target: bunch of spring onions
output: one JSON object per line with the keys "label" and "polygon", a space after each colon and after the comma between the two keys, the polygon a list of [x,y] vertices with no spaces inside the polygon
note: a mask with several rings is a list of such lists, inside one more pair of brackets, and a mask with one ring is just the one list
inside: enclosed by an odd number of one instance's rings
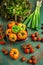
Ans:
{"label": "bunch of spring onions", "polygon": [[32,28],[33,29],[38,30],[40,22],[40,10],[42,2],[43,1],[37,1],[37,3],[35,11],[31,14],[30,15],[23,23],[26,24],[28,28]]}

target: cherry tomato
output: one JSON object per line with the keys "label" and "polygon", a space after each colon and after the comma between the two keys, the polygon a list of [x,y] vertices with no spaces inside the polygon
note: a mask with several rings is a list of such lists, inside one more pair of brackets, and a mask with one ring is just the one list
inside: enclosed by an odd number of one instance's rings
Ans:
{"label": "cherry tomato", "polygon": [[30,53],[33,53],[34,51],[34,49],[32,47],[30,50]]}
{"label": "cherry tomato", "polygon": [[37,37],[35,37],[31,39],[34,41],[37,41]]}
{"label": "cherry tomato", "polygon": [[6,43],[3,41],[1,42],[0,43],[0,44],[4,45]]}
{"label": "cherry tomato", "polygon": [[31,59],[34,60],[37,58],[34,56],[32,56]]}
{"label": "cherry tomato", "polygon": [[43,26],[41,26],[41,29],[43,29]]}
{"label": "cherry tomato", "polygon": [[36,31],[35,36],[38,36],[38,32],[37,33]]}
{"label": "cherry tomato", "polygon": [[31,44],[28,44],[27,47],[28,49],[32,48]]}
{"label": "cherry tomato", "polygon": [[41,46],[39,43],[36,48],[38,48],[38,50]]}
{"label": "cherry tomato", "polygon": [[34,32],[32,35],[31,33],[31,38],[34,38],[35,36]]}
{"label": "cherry tomato", "polygon": [[21,61],[26,61],[26,59],[27,58],[23,57],[22,56]]}
{"label": "cherry tomato", "polygon": [[41,42],[43,42],[43,38],[41,38]]}
{"label": "cherry tomato", "polygon": [[29,49],[24,49],[24,53],[27,54],[29,53]]}
{"label": "cherry tomato", "polygon": [[37,60],[35,59],[31,62],[34,64],[38,63],[37,62]]}
{"label": "cherry tomato", "polygon": [[29,59],[27,62],[31,64],[32,63],[32,59]]}
{"label": "cherry tomato", "polygon": [[1,41],[2,37],[0,34],[0,39]]}
{"label": "cherry tomato", "polygon": [[42,39],[39,37],[38,36],[37,41],[40,41]]}

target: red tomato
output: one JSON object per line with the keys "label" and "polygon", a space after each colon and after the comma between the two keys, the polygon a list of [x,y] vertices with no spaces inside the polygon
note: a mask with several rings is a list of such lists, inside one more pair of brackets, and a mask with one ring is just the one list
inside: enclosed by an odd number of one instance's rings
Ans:
{"label": "red tomato", "polygon": [[6,43],[3,41],[1,42],[0,43],[0,44],[4,45]]}
{"label": "red tomato", "polygon": [[29,49],[24,49],[24,53],[27,54],[29,53]]}
{"label": "red tomato", "polygon": [[37,33],[36,31],[35,36],[38,36],[38,32]]}
{"label": "red tomato", "polygon": [[37,41],[37,37],[35,37],[31,39],[34,41]]}
{"label": "red tomato", "polygon": [[39,41],[42,39],[39,37],[36,39]]}
{"label": "red tomato", "polygon": [[29,63],[31,64],[32,63],[32,59],[29,59],[28,62]]}
{"label": "red tomato", "polygon": [[38,63],[37,62],[37,60],[35,59],[31,62],[34,64]]}
{"label": "red tomato", "polygon": [[27,47],[28,49],[32,48],[31,44],[28,44]]}
{"label": "red tomato", "polygon": [[1,41],[2,37],[0,34],[0,39]]}
{"label": "red tomato", "polygon": [[43,42],[43,38],[41,38],[41,42]]}
{"label": "red tomato", "polygon": [[31,38],[34,38],[35,36],[34,32],[32,35],[31,33]]}
{"label": "red tomato", "polygon": [[34,56],[32,56],[31,59],[34,60],[37,58]]}
{"label": "red tomato", "polygon": [[34,49],[32,47],[30,50],[30,53],[33,53],[34,51]]}

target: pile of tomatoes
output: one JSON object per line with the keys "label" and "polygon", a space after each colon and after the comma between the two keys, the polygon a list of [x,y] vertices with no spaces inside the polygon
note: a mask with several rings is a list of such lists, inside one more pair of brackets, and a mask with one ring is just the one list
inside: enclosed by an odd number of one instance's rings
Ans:
{"label": "pile of tomatoes", "polygon": [[22,47],[23,51],[25,54],[34,53],[34,49],[32,45],[30,44],[26,44],[28,45],[23,44]]}
{"label": "pile of tomatoes", "polygon": [[32,33],[31,36],[32,41],[39,41],[43,42],[43,38],[40,37],[38,32],[34,32],[36,33]]}

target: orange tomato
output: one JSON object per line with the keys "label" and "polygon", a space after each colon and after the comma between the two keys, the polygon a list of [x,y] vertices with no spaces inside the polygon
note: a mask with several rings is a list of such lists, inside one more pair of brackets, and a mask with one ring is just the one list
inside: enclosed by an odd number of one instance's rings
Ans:
{"label": "orange tomato", "polygon": [[14,48],[12,49],[11,49],[10,53],[10,57],[14,59],[15,60],[17,60],[19,58],[20,54],[18,50],[19,49]]}
{"label": "orange tomato", "polygon": [[15,42],[17,39],[17,35],[12,33],[9,35],[9,40],[13,42]]}
{"label": "orange tomato", "polygon": [[27,38],[27,31],[23,30],[22,30],[18,33],[17,37],[18,35],[18,39],[23,40]]}
{"label": "orange tomato", "polygon": [[8,28],[13,28],[11,27],[15,25],[15,23],[16,22],[12,21],[8,23]]}

